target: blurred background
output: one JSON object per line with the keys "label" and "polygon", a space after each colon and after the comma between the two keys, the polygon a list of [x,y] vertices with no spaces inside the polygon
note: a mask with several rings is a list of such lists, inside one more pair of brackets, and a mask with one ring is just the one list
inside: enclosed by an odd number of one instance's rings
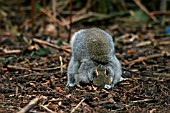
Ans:
{"label": "blurred background", "polygon": [[0,0],[0,27],[1,35],[5,33],[10,34],[15,34],[23,32],[28,32],[36,34],[44,34],[51,35],[55,37],[59,36],[64,37],[68,37],[70,26],[73,28],[73,32],[77,29],[88,27],[104,27],[116,24],[114,23],[126,24],[126,26],[142,26],[142,24],[147,23],[148,27],[154,24],[159,24],[162,26],[167,25],[170,21],[169,17],[170,13],[169,9],[170,1],[168,0],[109,0],[14,0]]}

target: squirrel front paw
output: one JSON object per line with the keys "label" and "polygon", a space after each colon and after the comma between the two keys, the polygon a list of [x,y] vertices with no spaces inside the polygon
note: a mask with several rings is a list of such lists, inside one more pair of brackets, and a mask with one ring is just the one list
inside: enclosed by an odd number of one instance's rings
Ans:
{"label": "squirrel front paw", "polygon": [[69,82],[69,84],[68,82],[66,86],[70,86],[71,87],[75,86],[76,83]]}
{"label": "squirrel front paw", "polygon": [[111,89],[113,87],[111,85],[105,84],[104,87],[106,89]]}

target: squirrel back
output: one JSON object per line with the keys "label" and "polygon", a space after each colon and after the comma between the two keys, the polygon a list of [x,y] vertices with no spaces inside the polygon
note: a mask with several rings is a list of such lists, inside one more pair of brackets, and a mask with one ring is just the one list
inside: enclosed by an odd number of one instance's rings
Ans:
{"label": "squirrel back", "polygon": [[[109,34],[102,30],[97,28],[90,28],[92,29],[87,29],[81,30],[78,32],[76,32],[71,41],[71,45],[74,53],[75,50],[77,52],[78,49],[82,51],[80,52],[83,54],[87,54],[90,58],[91,59],[98,62],[107,62],[107,60],[109,56],[110,53],[111,55],[114,51],[114,46],[112,38]],[[86,55],[82,55],[85,56],[86,58]]]}

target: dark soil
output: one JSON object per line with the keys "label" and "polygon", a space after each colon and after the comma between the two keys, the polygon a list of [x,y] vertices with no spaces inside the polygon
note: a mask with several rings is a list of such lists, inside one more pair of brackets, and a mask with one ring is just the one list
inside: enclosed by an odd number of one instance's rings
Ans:
{"label": "dark soil", "polygon": [[[123,69],[123,77],[128,79],[119,83],[113,88],[110,90],[103,89],[102,87],[97,87],[92,84],[84,84],[73,87],[66,87],[66,71],[70,56],[70,52],[66,51],[63,49],[58,50],[58,49],[39,43],[33,41],[34,35],[27,39],[32,42],[31,45],[26,44],[23,37],[19,38],[15,36],[5,34],[0,36],[1,43],[0,62],[0,112],[16,112],[20,110],[35,98],[39,99],[38,104],[31,108],[30,112],[45,112],[49,111],[41,106],[45,106],[50,110],[60,113],[73,111],[77,113],[81,112],[88,113],[86,112],[93,113],[123,112],[136,113],[166,113],[170,112],[170,36],[162,34],[162,31],[157,31],[158,25],[154,28],[140,27],[141,28],[131,27],[131,28],[124,26],[124,33],[117,29],[113,30],[109,27],[105,30],[115,36],[116,54],[122,65]],[[70,50],[69,46],[65,44],[66,40],[62,38],[60,47]],[[9,50],[22,50],[18,53],[16,52],[12,53],[4,52],[4,49]],[[39,39],[46,41],[47,40],[40,37]],[[43,54],[42,51],[46,51]]]}
{"label": "dark soil", "polygon": [[[148,1],[144,0],[133,0],[129,1],[123,0],[106,0],[83,0],[83,3],[78,0],[9,0],[11,1],[0,0],[0,113],[23,113],[27,112],[32,113],[115,113],[170,113],[170,32],[168,7],[162,6],[164,0],[152,0]],[[96,27],[101,28],[113,36],[115,45],[116,55],[122,64],[123,76],[126,80],[118,83],[112,89],[108,90],[93,84],[80,84],[73,87],[66,87],[67,77],[67,68],[71,52],[68,42],[69,27],[72,25],[70,34],[73,35],[78,29],[92,27]],[[144,6],[148,9],[148,13],[142,10]],[[168,11],[160,11],[159,7]],[[70,25],[70,18],[72,18],[72,24]]]}

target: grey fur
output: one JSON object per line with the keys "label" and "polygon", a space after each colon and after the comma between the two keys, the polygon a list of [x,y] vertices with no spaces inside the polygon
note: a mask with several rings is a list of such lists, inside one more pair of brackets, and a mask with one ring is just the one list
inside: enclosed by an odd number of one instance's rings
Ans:
{"label": "grey fur", "polygon": [[75,33],[72,38],[71,41],[71,46],[72,52],[71,59],[68,66],[67,75],[67,86],[74,86],[74,85],[79,83],[80,82],[88,83],[92,81],[93,81],[93,74],[94,70],[98,65],[102,65],[104,69],[108,70],[110,78],[110,79],[112,82],[112,84],[110,86],[106,85],[106,87],[114,87],[115,84],[124,79],[121,77],[122,73],[121,65],[115,55],[114,44],[112,38],[109,34],[102,30],[97,28],[90,28],[92,29],[87,29],[81,30]]}

